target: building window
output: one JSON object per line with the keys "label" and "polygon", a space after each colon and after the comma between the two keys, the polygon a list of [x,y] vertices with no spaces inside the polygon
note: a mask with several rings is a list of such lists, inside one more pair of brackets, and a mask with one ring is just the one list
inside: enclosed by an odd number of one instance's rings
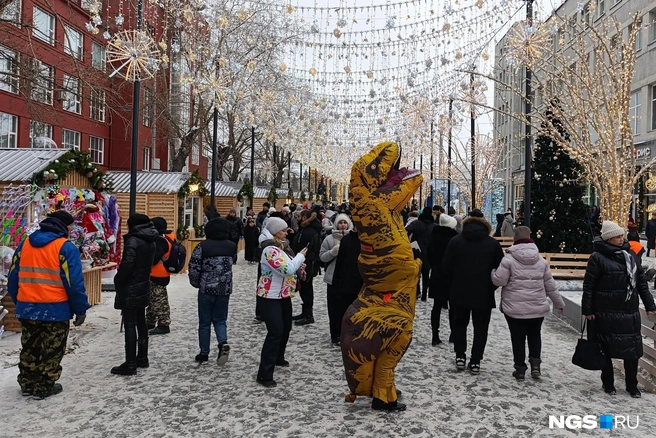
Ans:
{"label": "building window", "polygon": [[649,15],[650,23],[651,23],[649,27],[649,43],[656,41],[656,9],[655,9],[651,11],[650,11]]}
{"label": "building window", "polygon": [[2,46],[0,46],[0,90],[7,91],[13,93],[18,93],[18,53]]}
{"label": "building window", "polygon": [[70,130],[66,129],[62,129],[62,141],[61,146],[65,149],[80,150],[81,146],[81,136],[80,132]]}
{"label": "building window", "polygon": [[651,113],[652,111],[651,118],[652,118],[651,125],[651,130],[656,130],[656,85],[652,85],[651,88]]}
{"label": "building window", "polygon": [[38,7],[34,6],[33,13],[33,32],[34,36],[54,46],[55,28],[55,17]]}
{"label": "building window", "polygon": [[642,48],[642,23],[643,22],[639,21],[635,25],[638,26],[638,30],[636,32],[635,40],[634,45],[634,49],[636,52],[641,50]]}
{"label": "building window", "polygon": [[90,108],[90,117],[95,120],[103,122],[105,121],[105,94],[104,90],[97,90],[91,89]]}
{"label": "building window", "polygon": [[13,148],[17,147],[18,117],[7,113],[0,112],[0,148]]}
{"label": "building window", "polygon": [[143,148],[142,157],[142,170],[147,171],[151,170],[151,148],[145,147]]}
{"label": "building window", "polygon": [[47,104],[52,104],[53,100],[53,90],[54,68],[43,63],[38,60],[33,60],[33,73],[35,77],[32,78],[31,95],[32,100]]}
{"label": "building window", "polygon": [[89,147],[89,152],[92,162],[98,164],[104,164],[104,139],[92,136],[90,136]]}
{"label": "building window", "polygon": [[94,41],[92,43],[91,57],[92,55],[92,65],[95,69],[105,70],[106,58],[106,50],[104,46]]}
{"label": "building window", "polygon": [[61,97],[63,109],[77,114],[81,114],[81,107],[79,83],[78,78],[64,74],[63,88],[61,91]]}
{"label": "building window", "polygon": [[200,146],[197,142],[192,147],[191,165],[198,165],[199,163],[200,150]]}
{"label": "building window", "polygon": [[15,25],[20,25],[21,19],[21,0],[10,0],[4,7],[1,11],[0,16],[0,21],[10,22]]}
{"label": "building window", "polygon": [[603,15],[605,11],[604,6],[605,8],[605,0],[596,0],[596,13],[597,17],[601,17]]}
{"label": "building window", "polygon": [[589,3],[584,6],[584,7],[581,12],[582,18],[582,24],[590,26],[590,5]]}
{"label": "building window", "polygon": [[83,58],[83,37],[82,33],[68,26],[64,26],[65,32],[64,41],[65,53],[66,53],[80,60]]}
{"label": "building window", "polygon": [[57,148],[56,143],[52,139],[52,125],[47,124],[32,120],[30,122],[30,144],[32,148]]}
{"label": "building window", "polygon": [[640,91],[635,91],[637,92],[632,93],[630,99],[630,103],[629,114],[632,131],[634,135],[640,135],[641,123],[640,118],[641,108]]}
{"label": "building window", "polygon": [[149,89],[144,89],[144,99],[142,113],[142,117],[143,125],[150,128],[152,121],[152,94]]}

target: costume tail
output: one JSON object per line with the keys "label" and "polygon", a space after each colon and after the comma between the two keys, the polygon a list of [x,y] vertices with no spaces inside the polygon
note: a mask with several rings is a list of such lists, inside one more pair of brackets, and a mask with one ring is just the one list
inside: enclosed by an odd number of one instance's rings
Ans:
{"label": "costume tail", "polygon": [[351,403],[355,402],[355,401],[357,397],[355,393],[351,392],[351,393],[346,394],[345,398],[345,402]]}

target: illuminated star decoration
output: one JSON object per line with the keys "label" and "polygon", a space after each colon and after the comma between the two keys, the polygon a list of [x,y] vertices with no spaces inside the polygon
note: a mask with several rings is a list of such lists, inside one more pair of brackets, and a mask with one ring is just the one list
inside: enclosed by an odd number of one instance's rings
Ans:
{"label": "illuminated star decoration", "polygon": [[542,59],[545,54],[548,50],[551,43],[551,38],[544,26],[534,25],[530,26],[524,23],[514,26],[509,33],[507,48],[507,56],[530,68],[534,67],[537,62]]}
{"label": "illuminated star decoration", "polygon": [[107,57],[108,61],[112,66],[113,72],[108,76],[120,75],[128,81],[133,82],[139,80],[152,78],[159,68],[160,60],[160,52],[154,40],[145,31],[125,30],[116,34],[107,46]]}

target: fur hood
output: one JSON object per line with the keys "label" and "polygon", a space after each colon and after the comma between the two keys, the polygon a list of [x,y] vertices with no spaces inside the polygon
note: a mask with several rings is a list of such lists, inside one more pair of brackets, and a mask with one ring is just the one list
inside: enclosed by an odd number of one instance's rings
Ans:
{"label": "fur hood", "polygon": [[341,213],[342,214],[338,214],[334,222],[333,229],[334,230],[338,230],[338,224],[341,220],[345,220],[347,222],[348,226],[347,231],[346,229],[346,234],[351,231],[353,230],[353,224],[350,218],[345,214]]}
{"label": "fur hood", "polygon": [[469,216],[463,220],[462,227],[462,236],[469,240],[480,240],[486,237],[491,235],[492,231],[492,227],[490,223],[484,218]]}

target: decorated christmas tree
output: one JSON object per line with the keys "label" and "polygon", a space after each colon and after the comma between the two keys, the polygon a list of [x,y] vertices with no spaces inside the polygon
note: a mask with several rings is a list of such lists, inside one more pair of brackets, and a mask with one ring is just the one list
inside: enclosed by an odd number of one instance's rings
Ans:
{"label": "decorated christmas tree", "polygon": [[[584,169],[573,159],[543,131],[537,136],[534,149],[533,178],[531,189],[532,210],[531,225],[534,239],[541,253],[590,253],[592,249],[592,233],[589,227],[587,217],[587,207],[582,198],[584,191],[582,174]],[[563,133],[563,137],[569,137],[558,120],[554,120],[553,124]]]}

